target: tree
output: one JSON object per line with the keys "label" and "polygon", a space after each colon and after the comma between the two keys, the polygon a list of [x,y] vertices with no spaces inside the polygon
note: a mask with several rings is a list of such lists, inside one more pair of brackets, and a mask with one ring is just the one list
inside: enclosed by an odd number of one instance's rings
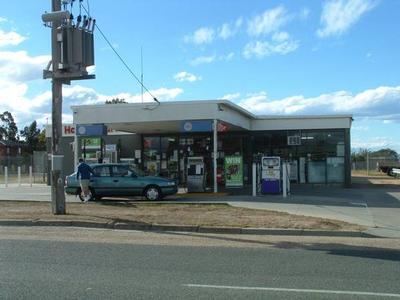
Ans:
{"label": "tree", "polygon": [[368,155],[371,158],[378,158],[388,160],[399,160],[400,156],[396,151],[389,148],[384,148],[386,149],[382,149],[374,151],[370,151],[368,149],[360,149],[357,151],[353,151],[351,155],[352,160],[355,161],[366,161],[367,159],[367,152],[369,151]]}
{"label": "tree", "polygon": [[109,104],[120,104],[127,103],[125,99],[123,98],[113,98],[110,100],[106,100],[106,102],[104,103]]}
{"label": "tree", "polygon": [[37,122],[33,121],[29,126],[25,126],[23,130],[20,131],[20,135],[25,139],[25,141],[29,146],[31,150],[39,150],[39,138],[41,131],[37,127]]}
{"label": "tree", "polygon": [[0,114],[0,140],[15,141],[17,141],[17,137],[18,129],[13,117],[11,113],[7,111],[3,112],[5,113]]}
{"label": "tree", "polygon": [[38,149],[36,150],[46,150],[46,131],[44,128],[40,133],[38,137]]}
{"label": "tree", "polygon": [[399,154],[396,151],[389,148],[384,148],[386,149],[382,149],[372,152],[371,155],[370,153],[371,157],[384,157],[389,160],[399,160],[400,158]]}

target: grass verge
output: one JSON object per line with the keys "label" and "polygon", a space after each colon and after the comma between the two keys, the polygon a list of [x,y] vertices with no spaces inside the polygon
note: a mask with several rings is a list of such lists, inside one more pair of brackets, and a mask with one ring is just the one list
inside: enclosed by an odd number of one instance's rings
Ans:
{"label": "grass verge", "polygon": [[123,222],[147,225],[151,224],[166,225],[206,226],[225,227],[256,228],[309,229],[321,230],[358,231],[366,229],[361,226],[336,220],[327,219],[290,214],[281,212],[232,207],[228,205],[214,204],[155,204],[147,203],[139,204],[122,201],[93,203],[86,204],[80,203],[67,203],[67,215],[52,215],[50,203],[34,202],[0,201],[0,219],[39,220],[87,221],[98,222]]}

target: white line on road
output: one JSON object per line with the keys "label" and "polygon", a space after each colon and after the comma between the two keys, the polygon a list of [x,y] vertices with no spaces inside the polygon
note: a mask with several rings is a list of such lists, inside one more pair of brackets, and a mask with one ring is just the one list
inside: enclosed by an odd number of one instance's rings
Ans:
{"label": "white line on road", "polygon": [[365,292],[357,291],[348,291],[328,290],[306,289],[295,289],[283,288],[261,287],[256,287],[234,286],[214,285],[192,284],[183,284],[183,286],[190,287],[199,288],[222,289],[246,290],[274,291],[281,292],[304,293],[310,293],[329,294],[352,295],[368,296],[383,297],[389,297],[400,298],[400,294],[384,293]]}

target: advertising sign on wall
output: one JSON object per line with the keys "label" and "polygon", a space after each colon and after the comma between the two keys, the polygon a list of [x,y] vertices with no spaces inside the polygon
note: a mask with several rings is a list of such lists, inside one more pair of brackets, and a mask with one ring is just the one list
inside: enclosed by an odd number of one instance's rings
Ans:
{"label": "advertising sign on wall", "polygon": [[235,155],[233,156],[225,156],[224,164],[225,176],[225,185],[228,187],[242,187],[243,185],[243,160],[241,156]]}
{"label": "advertising sign on wall", "polygon": [[84,138],[82,141],[82,149],[91,150],[97,150],[101,149],[101,138]]}

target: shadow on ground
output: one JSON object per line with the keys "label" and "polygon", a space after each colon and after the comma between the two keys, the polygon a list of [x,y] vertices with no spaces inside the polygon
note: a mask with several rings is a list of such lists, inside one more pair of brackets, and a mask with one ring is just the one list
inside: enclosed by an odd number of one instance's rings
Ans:
{"label": "shadow on ground", "polygon": [[159,232],[161,233],[188,236],[195,238],[204,238],[249,244],[249,245],[253,244],[269,246],[279,249],[298,249],[302,250],[326,252],[327,254],[334,255],[355,257],[371,259],[377,259],[393,261],[400,261],[400,250],[370,247],[347,245],[336,243],[310,243],[288,242],[267,242],[248,239],[244,238],[210,235],[179,232]]}

